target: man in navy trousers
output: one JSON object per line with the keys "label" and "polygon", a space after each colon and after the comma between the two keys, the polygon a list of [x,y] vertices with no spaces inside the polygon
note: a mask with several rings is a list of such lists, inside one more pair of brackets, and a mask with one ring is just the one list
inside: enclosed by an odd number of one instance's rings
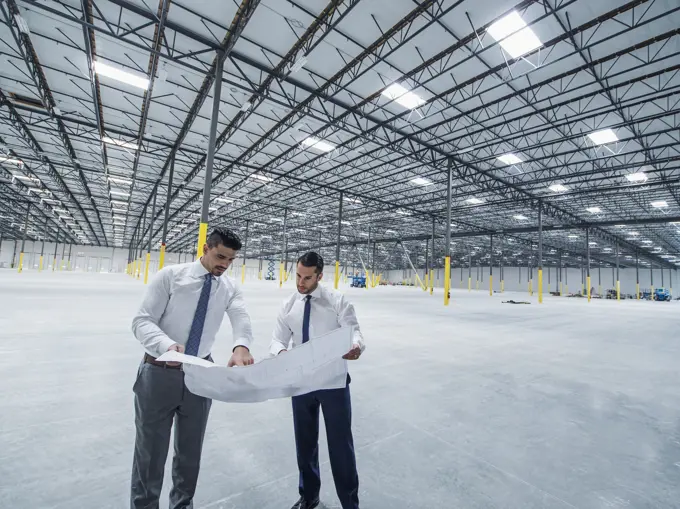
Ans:
{"label": "man in navy trousers", "polygon": [[[351,426],[350,378],[347,374],[345,387],[340,389],[320,390],[292,398],[293,414],[299,476],[299,499],[291,509],[315,509],[318,505],[321,482],[318,455],[319,409],[323,409],[329,452],[330,462],[337,494],[343,509],[359,509],[358,490],[359,485]],[[349,326],[354,327],[353,348],[342,358],[356,361],[363,352],[365,347],[353,306],[340,294],[318,285],[323,276],[324,261],[316,252],[308,252],[297,260],[297,292],[286,299],[278,316],[271,345],[271,354],[277,355],[288,350],[291,339],[293,347],[307,342],[312,337],[317,337],[342,327]],[[344,369],[336,374],[345,379]]]}

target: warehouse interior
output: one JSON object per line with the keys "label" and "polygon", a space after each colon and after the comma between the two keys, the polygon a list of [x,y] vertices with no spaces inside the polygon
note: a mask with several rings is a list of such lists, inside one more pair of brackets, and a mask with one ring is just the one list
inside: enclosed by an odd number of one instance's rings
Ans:
{"label": "warehouse interior", "polygon": [[[196,261],[211,227],[226,226],[239,234],[244,246],[226,275],[241,287],[254,328],[253,357],[265,359],[280,303],[295,290],[295,261],[311,249],[325,258],[324,286],[342,292],[355,307],[368,348],[359,361],[351,362],[353,415],[362,508],[471,507],[502,508],[673,508],[680,499],[680,347],[671,339],[678,313],[680,248],[680,4],[672,0],[237,0],[53,0],[0,0],[0,377],[5,387],[0,414],[0,497],[14,508],[127,507],[134,440],[133,382],[143,352],[129,327],[149,284],[161,268]],[[255,509],[289,507],[298,492],[290,400],[279,399],[257,404],[213,404],[194,508]],[[339,508],[325,446],[321,446],[322,507]],[[225,322],[216,340],[215,361],[228,362],[232,332]]]}

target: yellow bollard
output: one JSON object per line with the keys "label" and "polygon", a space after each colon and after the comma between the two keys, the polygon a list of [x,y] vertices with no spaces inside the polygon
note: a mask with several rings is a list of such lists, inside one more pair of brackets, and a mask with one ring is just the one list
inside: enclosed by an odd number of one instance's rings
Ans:
{"label": "yellow bollard", "polygon": [[504,280],[501,280],[501,293],[505,292],[504,291]]}
{"label": "yellow bollard", "polygon": [[587,282],[586,280],[587,288],[587,294],[588,302],[592,301],[591,300],[591,277],[589,276],[587,276]]}
{"label": "yellow bollard", "polygon": [[283,266],[283,262],[280,262],[279,280],[279,284],[280,288],[282,287],[283,283],[283,274],[284,270]]}
{"label": "yellow bollard", "polygon": [[150,263],[150,253],[147,252],[146,257],[145,267],[144,274],[144,284],[146,285],[148,282],[149,271]]}
{"label": "yellow bollard", "polygon": [[434,275],[435,274],[431,273],[430,282],[430,295],[433,295],[433,287]]}
{"label": "yellow bollard", "polygon": [[334,281],[334,289],[338,290],[339,285],[340,273],[339,265],[339,261],[336,260],[335,264]]}
{"label": "yellow bollard", "polygon": [[617,301],[620,300],[620,281],[617,280],[616,284],[617,300]]}
{"label": "yellow bollard", "polygon": [[158,270],[160,271],[164,266],[166,247],[165,243],[162,243],[161,245],[159,257],[159,261]]}
{"label": "yellow bollard", "polygon": [[208,224],[201,221],[199,228],[199,234],[197,248],[197,260],[202,255],[207,238],[207,234]]}
{"label": "yellow bollard", "polygon": [[245,279],[246,267],[245,262],[242,266],[242,270],[241,279],[242,284],[244,284]]}
{"label": "yellow bollard", "polygon": [[538,300],[539,304],[543,302],[543,273],[542,269],[538,269]]}
{"label": "yellow bollard", "polygon": [[468,280],[468,291],[471,292],[472,285],[471,284],[471,277],[469,277]]}
{"label": "yellow bollard", "polygon": [[40,273],[43,269],[43,257],[41,254],[39,261],[39,271]]}
{"label": "yellow bollard", "polygon": [[489,295],[492,296],[493,294],[493,278],[491,274],[489,277]]}
{"label": "yellow bollard", "polygon": [[449,298],[450,288],[450,258],[448,255],[445,259],[445,263],[444,286],[444,305],[447,306],[449,305],[450,297]]}
{"label": "yellow bollard", "polygon": [[19,258],[18,269],[18,273],[21,273],[23,268],[23,260],[24,254],[25,253],[21,252]]}
{"label": "yellow bollard", "polygon": [[636,300],[640,300],[640,290],[639,283],[636,283]]}

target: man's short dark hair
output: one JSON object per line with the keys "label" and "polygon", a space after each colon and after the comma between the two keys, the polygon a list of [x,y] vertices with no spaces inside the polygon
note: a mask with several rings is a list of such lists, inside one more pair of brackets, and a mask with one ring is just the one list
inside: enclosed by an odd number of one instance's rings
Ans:
{"label": "man's short dark hair", "polygon": [[304,254],[298,258],[297,263],[301,264],[305,267],[316,267],[315,273],[319,274],[323,272],[324,264],[323,258],[316,252],[311,251]]}
{"label": "man's short dark hair", "polygon": [[242,246],[241,241],[238,235],[230,229],[222,227],[215,227],[207,238],[207,244],[209,248],[213,248],[219,245],[236,250],[240,250]]}

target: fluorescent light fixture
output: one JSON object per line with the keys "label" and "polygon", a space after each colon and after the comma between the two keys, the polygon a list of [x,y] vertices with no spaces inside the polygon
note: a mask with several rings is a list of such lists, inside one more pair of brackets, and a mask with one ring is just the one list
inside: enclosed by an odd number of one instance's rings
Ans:
{"label": "fluorescent light fixture", "polygon": [[248,177],[252,178],[265,182],[271,182],[273,179],[270,178],[260,174],[254,173],[256,174],[252,174]]}
{"label": "fluorescent light fixture", "polygon": [[523,162],[519,157],[514,154],[510,153],[511,154],[505,154],[497,157],[502,162],[507,165],[515,165]]}
{"label": "fluorescent light fixture", "polygon": [[618,141],[618,138],[614,131],[610,129],[605,129],[588,134],[588,137],[597,145],[601,145],[611,143]]}
{"label": "fluorescent light fixture", "polygon": [[114,221],[122,222],[125,223],[125,219],[120,218],[116,217],[114,217],[113,220]]}
{"label": "fluorescent light fixture", "polygon": [[549,189],[554,192],[558,193],[559,192],[564,192],[568,190],[569,189],[565,186],[561,184],[555,184],[550,186],[549,185]]}
{"label": "fluorescent light fixture", "polygon": [[653,242],[649,240],[643,240],[642,243],[647,244],[652,244]]}
{"label": "fluorescent light fixture", "polygon": [[140,76],[106,64],[100,61],[94,61],[94,70],[98,75],[110,78],[147,91],[149,87],[149,80],[146,76],[144,77]]}
{"label": "fluorescent light fixture", "polygon": [[596,246],[597,244],[597,242],[591,241],[589,243],[590,246]]}
{"label": "fluorescent light fixture", "polygon": [[391,233],[396,234],[397,232],[393,230],[389,229],[385,230],[385,233]]}
{"label": "fluorescent light fixture", "polygon": [[635,173],[627,174],[626,177],[629,182],[638,183],[647,181],[647,177],[645,173],[641,172],[637,172]]}
{"label": "fluorescent light fixture", "polygon": [[223,203],[233,203],[234,200],[232,199],[221,198],[217,198],[214,200]]}
{"label": "fluorescent light fixture", "polygon": [[409,216],[412,215],[411,212],[406,211],[406,210],[399,209],[395,211],[401,215],[405,215]]}
{"label": "fluorescent light fixture", "polygon": [[526,23],[516,11],[514,11],[494,23],[487,29],[487,33],[500,43],[501,47],[514,58],[518,58],[542,46],[542,44],[531,28],[527,27]]}
{"label": "fluorescent light fixture", "polygon": [[21,160],[8,157],[9,156],[0,156],[0,163],[13,164],[20,165],[24,163]]}
{"label": "fluorescent light fixture", "polygon": [[42,198],[40,203],[44,202],[46,203],[60,205],[61,203],[57,200],[50,199],[46,198]]}
{"label": "fluorescent light fixture", "polygon": [[130,195],[130,193],[120,191],[112,190],[110,192],[111,195],[116,195],[120,196],[129,197]]}
{"label": "fluorescent light fixture", "polygon": [[65,209],[59,208],[55,208],[53,209],[55,212],[62,213],[69,213],[69,211]]}
{"label": "fluorescent light fixture", "polygon": [[291,74],[297,72],[306,64],[308,60],[306,56],[302,55],[295,62],[291,67],[290,72]]}
{"label": "fluorescent light fixture", "polygon": [[416,177],[410,181],[412,184],[422,186],[428,186],[433,184],[433,183],[430,179],[420,177]]}
{"label": "fluorescent light fixture", "polygon": [[474,197],[467,199],[466,202],[472,204],[479,204],[483,203],[483,200],[475,197]]}
{"label": "fluorescent light fixture", "polygon": [[125,185],[131,185],[132,181],[127,179],[108,177],[109,182]]}
{"label": "fluorescent light fixture", "polygon": [[630,236],[639,236],[639,233],[635,231],[632,231],[627,234]]}
{"label": "fluorescent light fixture", "polygon": [[347,221],[341,221],[341,224],[349,226],[351,225],[351,223]]}
{"label": "fluorescent light fixture", "polygon": [[103,136],[101,140],[105,143],[136,150],[140,147],[134,143],[112,138],[107,136]]}
{"label": "fluorescent light fixture", "polygon": [[568,234],[568,238],[578,238],[578,235],[574,234],[570,234],[569,236]]}
{"label": "fluorescent light fixture", "polygon": [[598,207],[590,207],[586,209],[586,210],[592,214],[594,214],[601,213],[601,209]]}
{"label": "fluorescent light fixture", "polygon": [[667,202],[663,200],[658,200],[660,201],[654,201],[650,203],[652,207],[657,208],[666,208],[668,207],[668,203]]}
{"label": "fluorescent light fixture", "polygon": [[382,94],[390,99],[395,101],[407,109],[413,110],[425,103],[425,100],[416,94],[408,90],[399,83],[393,83],[382,92]]}
{"label": "fluorescent light fixture", "polygon": [[301,144],[308,148],[313,148],[322,152],[328,152],[333,151],[336,147],[332,144],[312,136],[302,140]]}
{"label": "fluorescent light fixture", "polygon": [[111,200],[111,204],[116,205],[124,206],[126,207],[128,206],[128,202],[121,201],[117,200],[113,199],[115,200]]}
{"label": "fluorescent light fixture", "polygon": [[40,179],[28,176],[21,175],[17,174],[12,174],[13,178],[21,180],[39,184],[41,183]]}
{"label": "fluorescent light fixture", "polygon": [[514,219],[522,221],[529,219],[526,216],[522,215],[513,215]]}

